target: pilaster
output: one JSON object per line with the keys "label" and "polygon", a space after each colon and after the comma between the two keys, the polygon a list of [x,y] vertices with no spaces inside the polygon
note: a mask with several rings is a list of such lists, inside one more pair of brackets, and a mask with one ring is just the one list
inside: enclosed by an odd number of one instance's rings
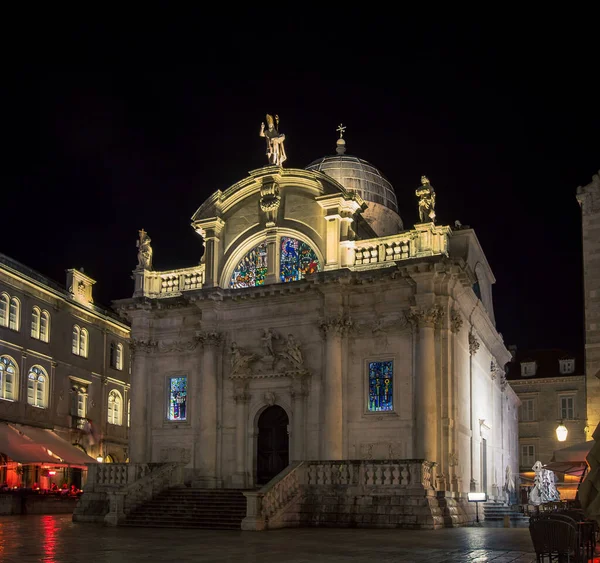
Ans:
{"label": "pilaster", "polygon": [[221,233],[226,223],[219,217],[213,217],[213,218],[197,221],[194,225],[203,238],[205,245],[204,259],[205,267],[205,279],[203,285],[204,288],[217,287],[219,282],[218,278],[220,265],[223,252],[221,242]]}

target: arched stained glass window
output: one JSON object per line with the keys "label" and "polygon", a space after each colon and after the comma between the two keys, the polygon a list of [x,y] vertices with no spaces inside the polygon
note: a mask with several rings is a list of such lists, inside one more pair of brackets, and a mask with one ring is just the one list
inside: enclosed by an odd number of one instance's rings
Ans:
{"label": "arched stained glass window", "polygon": [[309,245],[302,241],[288,237],[282,237],[280,244],[280,278],[282,282],[287,282],[301,280],[308,274],[316,272],[320,270],[318,258],[315,253]]}
{"label": "arched stained glass window", "polygon": [[372,412],[389,411],[393,410],[393,361],[377,361],[375,362],[369,362],[368,366],[369,370],[369,397],[368,410]]}
{"label": "arched stained glass window", "polygon": [[264,285],[267,272],[267,246],[265,241],[246,254],[243,259],[239,262],[232,275],[230,283],[230,288],[243,288]]}

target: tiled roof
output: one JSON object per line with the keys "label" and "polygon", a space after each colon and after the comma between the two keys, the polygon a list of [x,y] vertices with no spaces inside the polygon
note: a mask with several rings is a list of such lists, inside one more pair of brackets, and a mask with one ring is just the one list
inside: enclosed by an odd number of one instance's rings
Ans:
{"label": "tiled roof", "polygon": [[[584,375],[584,364],[582,355],[562,349],[539,349],[535,350],[529,350],[517,351],[516,355],[511,362],[506,365],[506,376],[508,380],[538,379],[543,378]],[[573,373],[569,374],[564,374],[560,373],[559,360],[564,359],[575,359],[575,368]],[[529,376],[521,376],[521,363],[536,362],[537,368],[535,375]]]}

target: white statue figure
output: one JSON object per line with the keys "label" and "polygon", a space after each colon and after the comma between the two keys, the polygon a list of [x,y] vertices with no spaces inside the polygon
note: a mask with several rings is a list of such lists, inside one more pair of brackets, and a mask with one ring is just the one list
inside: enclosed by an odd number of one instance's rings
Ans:
{"label": "white statue figure", "polygon": [[279,339],[278,335],[270,329],[263,329],[263,334],[261,338],[262,339],[264,354],[265,357],[275,357],[275,353],[273,347],[273,339]]}
{"label": "white statue figure", "polygon": [[287,158],[284,147],[285,135],[279,133],[278,129],[279,121],[278,115],[275,115],[275,121],[271,115],[266,115],[267,126],[266,130],[264,121],[261,124],[260,136],[266,138],[267,149],[266,153],[270,164],[281,166]]}
{"label": "white statue figure", "polygon": [[135,242],[138,249],[138,268],[148,269],[152,269],[152,256],[153,252],[152,248],[150,244],[151,240],[150,238],[144,229],[139,231],[139,240]]}
{"label": "white statue figure", "polygon": [[436,215],[435,212],[435,198],[436,200],[435,192],[428,179],[426,176],[422,176],[421,179],[422,186],[415,192],[419,200],[418,204],[419,208],[420,223],[431,222],[435,222]]}
{"label": "white statue figure", "polygon": [[505,472],[505,482],[503,488],[507,505],[508,504],[511,504],[511,498],[513,497],[515,490],[515,483],[514,479],[510,465],[507,465]]}
{"label": "white statue figure", "polygon": [[300,349],[299,345],[292,334],[288,334],[286,342],[284,351],[284,355],[291,361],[299,366],[303,364],[303,360],[302,353]]}
{"label": "white statue figure", "polygon": [[532,468],[535,473],[534,482],[534,486],[529,494],[529,504],[535,505],[535,506],[549,502],[554,502],[560,500],[560,495],[555,486],[555,477],[553,472],[544,468],[540,461],[537,461]]}

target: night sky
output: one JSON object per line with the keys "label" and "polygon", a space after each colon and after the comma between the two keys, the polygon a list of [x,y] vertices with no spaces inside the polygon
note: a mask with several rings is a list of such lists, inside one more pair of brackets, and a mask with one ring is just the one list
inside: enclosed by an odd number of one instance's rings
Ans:
{"label": "night sky", "polygon": [[482,21],[479,26],[444,27],[348,9],[292,17],[236,12],[235,21],[193,14],[176,22],[90,24],[78,23],[32,39],[35,50],[16,50],[3,74],[2,98],[4,139],[2,177],[3,206],[1,252],[64,284],[66,268],[82,266],[96,281],[95,300],[103,305],[132,295],[138,229],[145,228],[152,239],[156,270],[197,265],[202,243],[190,226],[190,217],[207,196],[242,179],[248,171],[266,165],[265,142],[257,135],[266,113],[280,115],[280,131],[286,134],[287,167],[303,168],[314,159],[334,153],[338,123],[345,124],[348,153],[363,158],[381,170],[395,188],[406,229],[418,221],[416,190],[424,173],[436,189],[438,222],[453,225],[456,219],[474,228],[497,280],[494,291],[497,326],[506,343],[523,348],[566,348],[580,353],[583,345],[583,307],[580,210],[574,193],[600,169],[600,127],[598,95],[598,38],[585,13],[578,21],[508,24]]}

